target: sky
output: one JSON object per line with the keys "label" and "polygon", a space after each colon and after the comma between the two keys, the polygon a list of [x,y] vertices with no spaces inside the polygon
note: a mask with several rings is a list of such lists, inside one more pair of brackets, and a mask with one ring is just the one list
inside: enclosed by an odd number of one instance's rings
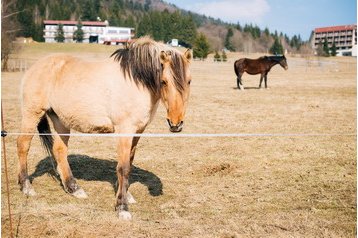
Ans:
{"label": "sky", "polygon": [[357,0],[163,0],[167,2],[174,4],[180,8],[208,16],[214,17],[230,23],[240,23],[241,26],[251,23],[258,26],[263,30],[266,26],[272,33],[276,30],[291,37],[294,35],[300,35],[303,40],[308,40],[312,31],[316,28],[321,27],[353,24],[357,23]]}

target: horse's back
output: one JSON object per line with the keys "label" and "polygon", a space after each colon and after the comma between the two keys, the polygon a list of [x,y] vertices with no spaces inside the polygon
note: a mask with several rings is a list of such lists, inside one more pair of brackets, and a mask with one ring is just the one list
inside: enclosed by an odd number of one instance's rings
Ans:
{"label": "horse's back", "polygon": [[93,128],[103,128],[104,124],[108,125],[112,123],[116,123],[124,117],[132,117],[133,114],[139,115],[140,118],[145,117],[146,112],[151,106],[151,97],[149,91],[144,89],[141,85],[137,85],[130,79],[126,80],[118,62],[112,60],[94,61],[78,58],[68,55],[59,54],[47,57],[39,61],[31,67],[24,77],[23,90],[23,105],[28,109],[35,110],[54,111],[61,120],[63,124],[70,128],[86,133],[99,131]]}

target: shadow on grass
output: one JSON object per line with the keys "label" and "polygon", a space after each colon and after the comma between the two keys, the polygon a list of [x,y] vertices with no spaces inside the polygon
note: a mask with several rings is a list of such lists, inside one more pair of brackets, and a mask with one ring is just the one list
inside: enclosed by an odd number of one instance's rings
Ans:
{"label": "shadow on grass", "polygon": [[[109,182],[112,186],[115,193],[117,189],[117,180],[116,169],[117,163],[116,161],[104,160],[94,158],[84,155],[73,154],[68,156],[68,161],[72,171],[74,178],[89,181],[100,181]],[[139,167],[133,166],[130,175],[129,180],[129,184],[133,183],[138,182],[144,185],[148,188],[149,193],[153,196],[157,196],[162,195],[162,183],[159,177],[152,173],[146,170],[140,169]],[[55,172],[53,168],[53,162],[51,157],[46,157],[37,164],[36,169],[34,173],[29,176],[31,181],[45,174],[48,174],[60,180],[58,176]]]}
{"label": "shadow on grass", "polygon": [[[255,87],[244,87],[244,90],[250,90],[255,89],[258,90],[263,89],[265,88]],[[234,90],[239,90],[238,87],[233,87]]]}

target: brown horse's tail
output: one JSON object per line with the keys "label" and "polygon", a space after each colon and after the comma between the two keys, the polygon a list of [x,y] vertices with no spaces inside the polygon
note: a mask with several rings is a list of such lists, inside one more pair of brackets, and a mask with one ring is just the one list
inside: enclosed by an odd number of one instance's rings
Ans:
{"label": "brown horse's tail", "polygon": [[239,60],[236,60],[234,63],[234,70],[236,75],[238,76],[238,66],[235,64],[237,64]]}
{"label": "brown horse's tail", "polygon": [[45,114],[41,119],[38,125],[37,126],[38,132],[40,133],[40,137],[42,144],[45,148],[48,154],[53,157],[53,150],[52,152],[53,144],[53,138],[51,134],[51,130],[49,125],[48,120]]}

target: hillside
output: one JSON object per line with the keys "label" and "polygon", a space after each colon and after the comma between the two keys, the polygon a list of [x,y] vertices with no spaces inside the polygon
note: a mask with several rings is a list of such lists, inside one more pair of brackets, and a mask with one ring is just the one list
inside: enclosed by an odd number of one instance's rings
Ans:
{"label": "hillside", "polygon": [[16,33],[20,36],[31,37],[37,41],[43,41],[43,27],[42,22],[47,19],[66,20],[84,20],[94,21],[99,19],[109,21],[110,25],[117,26],[134,27],[137,31],[137,37],[148,34],[157,40],[167,41],[172,38],[176,38],[192,45],[198,32],[204,33],[208,40],[212,51],[219,50],[225,48],[232,51],[251,52],[268,52],[273,43],[275,38],[279,38],[284,48],[291,52],[301,52],[309,50],[307,47],[302,47],[304,44],[299,36],[289,37],[283,33],[272,32],[268,29],[261,29],[251,24],[243,26],[239,24],[229,24],[220,20],[180,9],[173,4],[169,4],[161,0],[61,0],[18,0],[14,6],[13,12],[18,11],[17,20],[21,30]]}

